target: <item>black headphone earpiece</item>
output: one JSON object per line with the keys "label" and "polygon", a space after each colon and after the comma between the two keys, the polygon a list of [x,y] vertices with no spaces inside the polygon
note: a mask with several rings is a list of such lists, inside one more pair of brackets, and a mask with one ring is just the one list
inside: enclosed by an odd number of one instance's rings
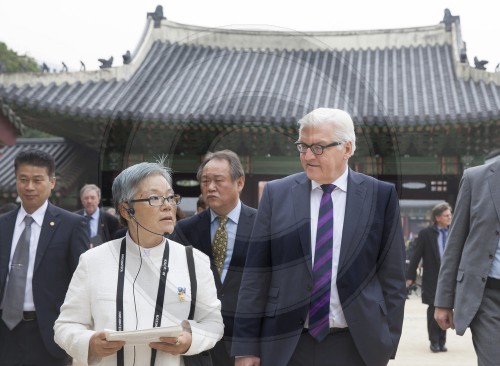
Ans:
{"label": "black headphone earpiece", "polygon": [[125,210],[129,213],[128,214],[132,216],[135,215],[135,211],[134,208],[129,208]]}

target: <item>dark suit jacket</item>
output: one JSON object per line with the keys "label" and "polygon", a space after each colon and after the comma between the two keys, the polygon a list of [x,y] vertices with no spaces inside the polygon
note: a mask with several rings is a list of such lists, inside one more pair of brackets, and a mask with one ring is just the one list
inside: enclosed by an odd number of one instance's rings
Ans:
{"label": "dark suit jacket", "polygon": [[[80,216],[57,207],[49,203],[45,214],[39,239],[32,282],[34,303],[37,314],[37,320],[42,339],[48,352],[55,358],[65,358],[65,353],[54,341],[54,332],[53,327],[62,306],[73,273],[77,266],[81,254],[86,251],[89,240],[87,232],[85,220]],[[12,239],[17,215],[19,208],[0,217],[0,297],[2,299],[8,273]]]}
{"label": "dark suit jacket", "polygon": [[234,315],[236,311],[236,307],[243,269],[245,263],[250,235],[253,225],[257,210],[247,206],[242,203],[235,241],[233,254],[230,262],[230,266],[226,275],[224,283],[223,284],[213,260],[212,246],[210,232],[210,210],[208,209],[200,213],[177,222],[173,236],[173,240],[177,241],[184,244],[190,244],[210,257],[211,261],[211,266],[214,277],[219,299],[221,300],[221,310],[225,327],[224,332],[224,339],[229,348],[233,331]]}
{"label": "dark suit jacket", "polygon": [[[118,219],[114,216],[108,213],[101,208],[99,210],[100,214],[99,215],[98,234],[102,240],[98,245],[111,240],[115,239],[115,232],[120,228],[120,224]],[[84,209],[76,211],[76,213],[83,216],[84,214]],[[96,245],[96,243],[93,244]]]}
{"label": "dark suit jacket", "polygon": [[[304,172],[267,183],[263,192],[253,230],[240,290],[234,329],[232,356],[254,355],[261,357],[261,366],[284,366],[288,364],[300,338],[308,312],[313,284],[310,225],[310,199],[311,183]],[[344,224],[336,283],[343,311],[354,342],[366,365],[371,366],[386,365],[396,351],[401,334],[406,293],[404,270],[405,258],[398,199],[394,186],[359,173],[349,170]]]}
{"label": "dark suit jacket", "polygon": [[415,281],[416,277],[416,271],[420,261],[422,259],[423,263],[422,284],[422,302],[429,305],[433,305],[435,296],[439,271],[441,262],[438,245],[438,240],[439,232],[436,225],[432,225],[427,228],[422,230],[418,235],[415,247],[411,257],[407,272],[407,278]]}

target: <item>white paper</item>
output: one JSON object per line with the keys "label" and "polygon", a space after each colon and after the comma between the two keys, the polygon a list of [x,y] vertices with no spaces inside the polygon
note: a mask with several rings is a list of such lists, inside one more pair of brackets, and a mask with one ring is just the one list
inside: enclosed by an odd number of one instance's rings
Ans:
{"label": "white paper", "polygon": [[131,345],[148,344],[152,342],[160,342],[160,337],[178,337],[181,333],[183,329],[181,325],[176,326],[160,327],[147,329],[128,331],[121,331],[105,330],[106,334],[107,332],[106,339],[108,341],[125,341],[127,345]]}

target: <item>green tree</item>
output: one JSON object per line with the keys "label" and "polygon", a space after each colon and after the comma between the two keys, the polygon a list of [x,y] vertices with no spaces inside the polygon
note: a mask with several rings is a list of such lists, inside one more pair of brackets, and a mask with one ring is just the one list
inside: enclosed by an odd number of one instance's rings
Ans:
{"label": "green tree", "polygon": [[0,72],[6,73],[29,72],[39,72],[40,68],[37,63],[35,59],[32,58],[25,55],[23,56],[18,55],[15,51],[9,49],[5,43],[0,42]]}

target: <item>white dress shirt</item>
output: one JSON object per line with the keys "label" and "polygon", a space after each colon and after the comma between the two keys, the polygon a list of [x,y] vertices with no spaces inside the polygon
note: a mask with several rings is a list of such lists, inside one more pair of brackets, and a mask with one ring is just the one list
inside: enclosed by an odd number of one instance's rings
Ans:
{"label": "white dress shirt", "polygon": [[[24,308],[23,306],[24,311],[32,311],[36,310],[34,305],[32,285],[34,266],[40,234],[44,217],[48,206],[48,201],[46,201],[40,208],[30,215],[34,221],[31,226],[30,248],[29,255],[29,261],[27,273],[27,281],[25,291]],[[21,206],[17,216],[12,239],[9,267],[9,269],[20,237],[25,228],[24,220],[27,214],[27,213],[21,204]]]}
{"label": "white dress shirt", "polygon": [[[347,327],[347,323],[344,316],[340,301],[336,283],[342,236],[346,204],[348,168],[336,181],[332,182],[336,187],[332,193],[333,211],[333,241],[332,264],[332,273],[329,317],[330,327]],[[323,191],[319,183],[312,181],[312,185],[310,205],[311,219],[311,253],[314,266],[314,260],[319,209]]]}
{"label": "white dress shirt", "polygon": [[84,211],[84,217],[91,216],[92,218],[90,221],[90,238],[97,236],[98,232],[98,228],[100,211],[99,208],[91,215],[89,215]]}
{"label": "white dress shirt", "polygon": [[[241,202],[239,199],[236,207],[227,214],[228,220],[226,224],[226,229],[228,236],[226,255],[221,275],[221,282],[224,282],[231,260],[234,249],[235,240],[236,236],[238,223],[241,211]],[[218,215],[210,208],[210,213],[211,217],[210,221],[211,223],[210,228],[211,242],[213,242],[214,236],[219,224]]]}

